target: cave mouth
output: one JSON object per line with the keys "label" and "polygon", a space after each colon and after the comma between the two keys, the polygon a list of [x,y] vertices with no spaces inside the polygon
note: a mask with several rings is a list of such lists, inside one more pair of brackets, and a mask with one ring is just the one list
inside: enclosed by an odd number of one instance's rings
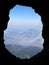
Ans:
{"label": "cave mouth", "polygon": [[42,26],[41,17],[36,13],[35,13],[34,9],[30,8],[32,7],[28,7],[17,5],[12,9],[10,10],[10,14],[9,15],[10,19],[8,24],[8,28],[6,29],[4,33],[4,37],[5,41],[4,42],[7,49],[13,54],[17,57],[22,58],[22,59],[25,58],[29,58],[35,55],[39,52],[40,52],[43,47],[42,44],[43,44],[42,31]]}

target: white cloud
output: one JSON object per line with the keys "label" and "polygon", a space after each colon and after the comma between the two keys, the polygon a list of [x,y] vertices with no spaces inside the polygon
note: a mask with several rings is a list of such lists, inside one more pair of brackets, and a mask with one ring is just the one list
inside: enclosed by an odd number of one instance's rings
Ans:
{"label": "white cloud", "polygon": [[[25,46],[31,46],[29,45],[34,46],[42,47],[43,40],[41,36],[42,35],[39,35],[35,37],[30,38],[30,39],[26,37],[19,32],[19,34],[15,35],[14,33],[14,36],[10,35],[6,34],[5,33],[6,38],[5,36],[5,44],[13,44]],[[8,35],[7,37],[6,35]],[[25,32],[26,32],[26,31],[25,30]],[[23,32],[22,31],[22,33],[23,33]],[[20,36],[20,34],[21,34],[21,35]],[[38,39],[39,39],[39,40],[38,41]]]}

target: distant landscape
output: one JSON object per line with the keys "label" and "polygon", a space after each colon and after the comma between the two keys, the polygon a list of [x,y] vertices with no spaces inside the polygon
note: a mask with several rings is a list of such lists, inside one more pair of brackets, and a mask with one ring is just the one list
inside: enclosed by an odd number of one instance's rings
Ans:
{"label": "distant landscape", "polygon": [[[20,30],[22,29],[18,30],[11,29],[11,31],[9,31],[8,28],[6,32],[5,30],[4,40],[5,38],[5,44],[13,44],[25,46],[31,46],[29,45],[34,46],[42,47],[43,41],[40,31],[39,31],[36,29],[27,29],[23,30],[25,29]],[[12,32],[12,30],[13,30],[13,31]]]}
{"label": "distant landscape", "polygon": [[41,51],[41,48],[35,46],[31,46],[25,47],[18,45],[12,45],[8,44],[7,46],[6,44],[6,47],[9,51],[10,52],[17,57],[21,58],[22,59],[28,58],[28,59],[33,56],[37,54],[37,53]]}
{"label": "distant landscape", "polygon": [[[5,45],[6,45],[6,47],[12,54],[15,55],[16,57],[19,57],[23,59],[23,58],[29,58],[37,54],[39,52],[42,50],[43,47],[42,46],[43,41],[41,35],[40,34],[39,31],[33,29],[21,30],[21,31],[19,30],[18,31],[14,31],[12,32],[12,30],[8,32],[5,32]],[[11,32],[12,32],[12,33]]]}

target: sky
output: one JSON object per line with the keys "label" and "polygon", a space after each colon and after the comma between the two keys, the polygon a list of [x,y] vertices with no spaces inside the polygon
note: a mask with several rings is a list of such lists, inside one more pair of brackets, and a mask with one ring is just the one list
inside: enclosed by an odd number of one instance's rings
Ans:
{"label": "sky", "polygon": [[18,5],[16,5],[10,12],[9,18],[10,17],[11,18],[10,21],[12,22],[8,22],[11,24],[9,25],[22,26],[29,26],[27,27],[32,26],[40,25],[42,23],[38,21],[42,21],[41,20],[40,16],[36,13],[33,11],[35,10],[30,7],[27,7],[23,6],[25,7]]}
{"label": "sky", "polygon": [[[21,38],[21,41],[20,40],[17,40],[17,44],[18,42],[22,45],[24,43],[24,45],[26,45],[25,43],[29,44],[30,46],[29,39],[26,39],[26,37],[24,38],[25,37],[20,35],[20,33],[26,32],[28,29],[35,29],[36,30],[37,29],[37,31],[39,31],[39,34],[41,34],[42,31],[42,23],[41,23],[41,17],[36,13],[35,12],[34,9],[31,8],[31,7],[25,7],[25,6],[16,5],[13,9],[11,9],[10,14],[9,14],[10,20],[9,19],[8,28],[6,29],[6,31],[5,31],[5,38],[6,36],[9,37],[10,35],[12,36],[11,34],[13,33],[14,34],[15,34],[14,31],[18,31],[18,30],[21,30],[21,32],[19,31],[19,35],[17,35],[17,39]],[[41,37],[41,36],[38,36],[37,38]],[[12,38],[15,39],[15,36]],[[5,40],[6,43],[8,43],[6,42],[6,39]],[[32,41],[32,39],[30,41]],[[40,46],[37,44],[38,46]],[[18,34],[18,32],[17,33]],[[12,33],[10,34],[10,33]],[[42,39],[41,40],[42,41]],[[35,32],[34,32],[35,33]],[[8,35],[9,35],[9,36]],[[20,36],[19,36],[20,35]],[[12,40],[11,40],[12,41]],[[15,41],[15,40],[14,41]],[[20,42],[19,41],[20,41]],[[14,43],[14,42],[13,42]],[[21,43],[20,42],[21,42]]]}

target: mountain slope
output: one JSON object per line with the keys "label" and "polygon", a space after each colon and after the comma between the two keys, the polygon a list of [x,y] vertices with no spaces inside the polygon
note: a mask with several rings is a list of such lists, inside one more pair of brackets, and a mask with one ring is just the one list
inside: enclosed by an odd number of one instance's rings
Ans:
{"label": "mountain slope", "polygon": [[6,47],[11,53],[17,57],[19,57],[23,59],[24,58],[29,58],[35,55],[42,50],[40,49],[42,48],[39,48],[35,46],[34,47],[32,46],[25,47],[18,45],[6,45]]}

